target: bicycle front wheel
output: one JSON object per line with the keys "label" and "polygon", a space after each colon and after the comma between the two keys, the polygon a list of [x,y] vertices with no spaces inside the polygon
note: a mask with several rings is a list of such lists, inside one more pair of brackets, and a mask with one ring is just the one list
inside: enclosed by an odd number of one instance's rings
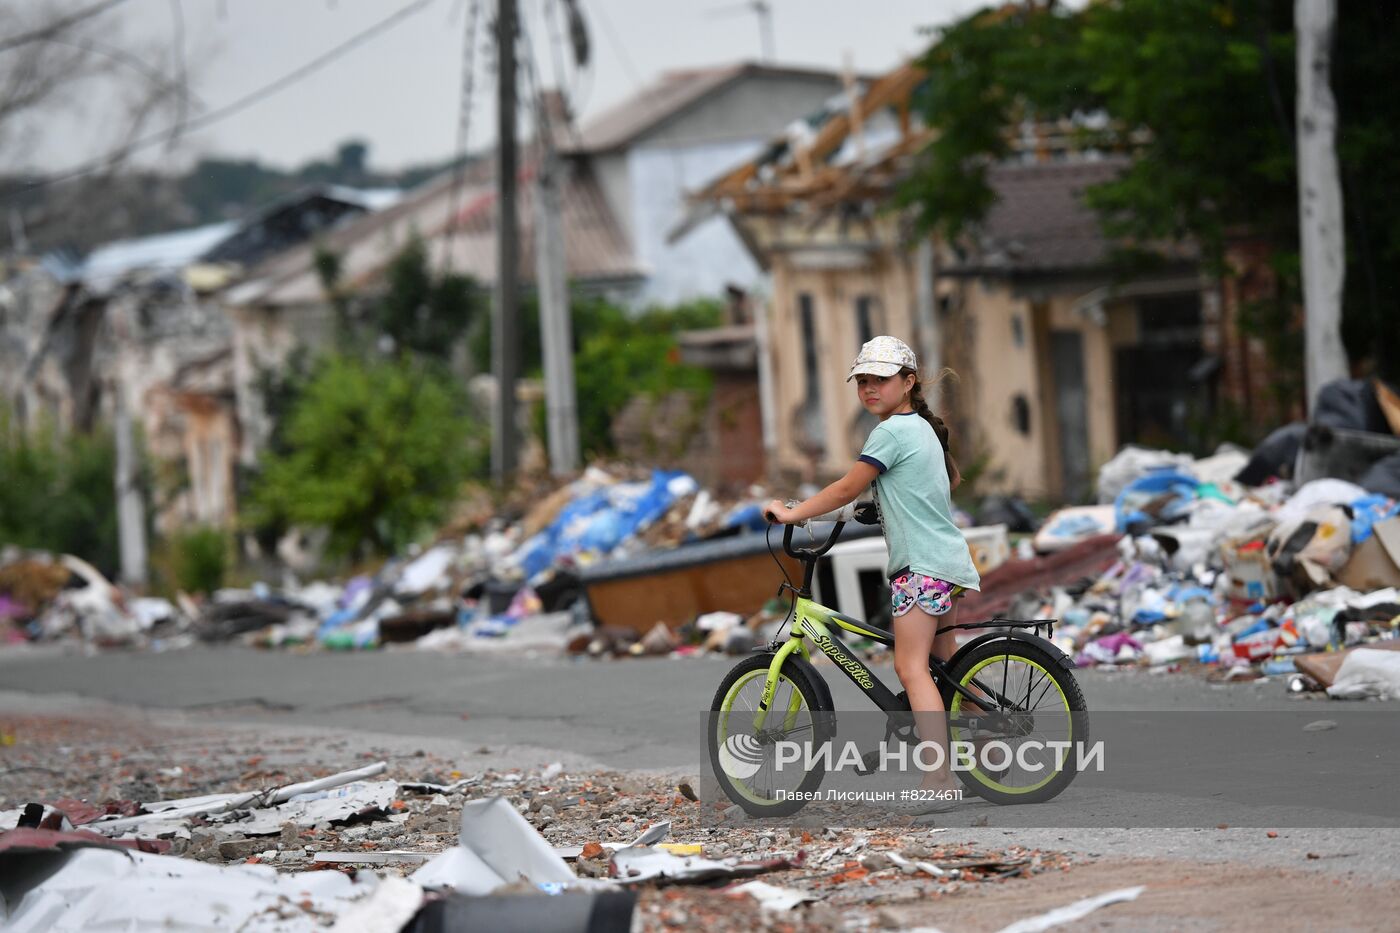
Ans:
{"label": "bicycle front wheel", "polygon": [[967,742],[975,751],[971,767],[955,771],[969,791],[997,804],[1037,803],[1053,799],[1071,783],[1077,773],[1077,747],[1087,745],[1089,732],[1085,701],[1076,680],[1060,660],[1040,646],[1007,637],[978,646],[968,653],[950,673],[950,679],[985,700],[975,703],[950,687],[946,697],[952,742]]}
{"label": "bicycle front wheel", "polygon": [[[759,707],[773,655],[757,655],[740,662],[726,676],[715,693],[707,728],[709,755],[714,774],[725,795],[752,816],[775,817],[791,815],[801,808],[807,795],[821,784],[825,771],[805,750],[818,747],[829,735],[830,712],[807,671],[790,659],[783,664],[768,711],[759,717]],[[798,760],[791,760],[796,749]]]}

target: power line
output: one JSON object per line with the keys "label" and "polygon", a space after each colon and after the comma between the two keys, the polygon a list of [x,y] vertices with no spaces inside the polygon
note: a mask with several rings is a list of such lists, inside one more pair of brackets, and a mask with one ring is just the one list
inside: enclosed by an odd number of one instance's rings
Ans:
{"label": "power line", "polygon": [[642,80],[632,61],[625,44],[618,38],[603,3],[599,1],[592,4],[592,8],[619,60],[635,88],[641,89],[646,84]]}
{"label": "power line", "polygon": [[[226,105],[186,121],[184,128],[186,132],[201,129],[234,115],[299,82],[359,46],[383,33],[432,4],[435,0],[415,0],[401,9],[290,72]],[[173,128],[167,128],[138,138],[127,145],[61,173],[18,186],[0,194],[1,201],[19,193],[53,185],[95,172],[132,153],[165,142]]]}
{"label": "power line", "polygon": [[[566,83],[572,84],[575,82],[568,82],[562,51],[562,37],[553,11],[556,0],[541,0],[540,6],[542,18],[549,36],[552,65],[555,83],[561,92],[565,89]],[[573,87],[568,88],[572,91]]]}
{"label": "power line", "polygon": [[472,0],[467,17],[464,39],[462,88],[460,101],[452,183],[448,199],[449,210],[442,261],[444,270],[451,271],[453,242],[458,224],[458,203],[466,169],[466,158],[474,99],[475,52],[480,0]]}
{"label": "power line", "polygon": [[[584,89],[584,81],[592,75],[592,59],[587,53],[586,45],[581,50],[576,43],[573,49],[574,66],[571,73],[565,62],[566,58],[563,51],[566,41],[561,30],[567,26],[572,33],[585,30],[581,15],[575,7],[571,8],[575,18],[570,21],[569,14],[557,9],[565,0],[541,0],[541,16],[549,33],[555,83],[568,102],[568,130],[572,136],[577,137],[577,129],[574,118],[585,109],[588,95],[592,88],[592,80]],[[587,36],[585,31],[582,37],[583,42],[587,43]],[[561,25],[560,17],[568,21]]]}
{"label": "power line", "polygon": [[91,6],[28,32],[5,39],[0,39],[0,53],[32,42],[46,40],[85,20],[99,15],[127,0],[102,0]]}

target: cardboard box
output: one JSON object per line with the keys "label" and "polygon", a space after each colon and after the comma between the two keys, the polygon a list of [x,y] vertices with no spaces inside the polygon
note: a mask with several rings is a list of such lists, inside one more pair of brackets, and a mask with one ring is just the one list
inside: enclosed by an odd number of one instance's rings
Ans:
{"label": "cardboard box", "polygon": [[1227,595],[1230,599],[1247,603],[1271,599],[1278,593],[1276,575],[1266,553],[1264,540],[1258,536],[1244,539],[1234,539],[1223,543],[1220,548],[1228,583]]}
{"label": "cardboard box", "polygon": [[1335,579],[1341,584],[1364,593],[1393,586],[1400,586],[1400,515],[1375,524],[1372,536],[1356,547],[1346,565],[1335,574]]}
{"label": "cardboard box", "polygon": [[[1311,677],[1324,688],[1332,685],[1342,664],[1354,648],[1333,652],[1324,652],[1294,656],[1294,663],[1297,670]],[[1367,643],[1356,647],[1384,650],[1400,650],[1400,639]]]}

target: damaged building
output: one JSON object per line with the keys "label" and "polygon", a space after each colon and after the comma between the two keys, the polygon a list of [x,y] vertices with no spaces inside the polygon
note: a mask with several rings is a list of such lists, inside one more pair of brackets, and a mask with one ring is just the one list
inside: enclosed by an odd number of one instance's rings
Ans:
{"label": "damaged building", "polygon": [[1233,286],[1205,275],[1191,247],[1162,247],[1152,270],[1125,276],[1082,193],[1123,170],[1127,154],[1077,149],[1072,127],[1034,126],[1018,131],[1013,158],[988,171],[996,202],[972,236],[953,244],[918,233],[911,210],[898,208],[898,193],[932,135],[910,105],[926,75],[911,63],[864,85],[854,81],[843,104],[773,140],[760,156],[730,169],[694,193],[692,215],[672,232],[678,239],[717,214],[727,217],[757,262],[772,275],[771,299],[754,327],[770,467],[784,474],[815,479],[845,471],[873,425],[844,382],[849,361],[871,335],[892,333],[911,336],[928,378],[949,366],[958,376],[938,385],[964,463],[985,463],[982,488],[1073,500],[1088,494],[1094,470],[1126,443],[1183,447],[1225,396],[1248,412],[1263,400],[1249,390],[1263,354],[1263,346],[1241,334],[1234,320],[1239,298]]}
{"label": "damaged building", "polygon": [[157,527],[166,531],[189,523],[221,525],[235,513],[235,466],[242,430],[234,405],[233,330],[218,297],[219,290],[265,258],[394,200],[396,193],[327,186],[302,191],[244,219],[108,244],[80,260],[54,255],[41,260],[9,263],[0,293],[0,388],[21,426],[48,424],[61,431],[86,431],[122,410],[132,414],[151,459]]}

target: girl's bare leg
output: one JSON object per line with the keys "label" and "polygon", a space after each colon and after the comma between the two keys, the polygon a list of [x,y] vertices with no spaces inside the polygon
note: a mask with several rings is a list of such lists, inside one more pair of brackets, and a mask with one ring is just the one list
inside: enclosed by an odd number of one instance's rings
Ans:
{"label": "girl's bare leg", "polygon": [[[952,607],[947,613],[938,617],[939,630],[934,643],[934,653],[943,661],[948,661],[957,650],[955,633],[949,629],[957,624],[958,604],[955,600]],[[964,696],[964,703],[960,709],[959,718],[964,719],[979,715],[987,710],[996,710],[997,704],[988,697],[988,702],[983,708],[969,701]],[[974,741],[980,757],[981,748],[989,740],[985,735]],[[986,693],[975,685],[969,685],[969,690],[977,696],[987,697]]]}
{"label": "girl's bare leg", "polygon": [[934,642],[933,651],[941,661],[947,662],[956,651],[957,647],[955,634],[949,627],[956,625],[959,606],[957,600],[953,600],[952,608],[947,612],[935,618],[938,626],[938,633]]}
{"label": "girl's bare leg", "polygon": [[[943,751],[942,766],[937,770],[924,771],[921,787],[925,789],[943,789],[955,787],[949,768],[946,721],[942,699],[929,671],[928,658],[933,649],[939,620],[916,605],[892,622],[895,635],[895,671],[909,698],[920,741],[936,743]],[[919,757],[931,763],[932,752]]]}

